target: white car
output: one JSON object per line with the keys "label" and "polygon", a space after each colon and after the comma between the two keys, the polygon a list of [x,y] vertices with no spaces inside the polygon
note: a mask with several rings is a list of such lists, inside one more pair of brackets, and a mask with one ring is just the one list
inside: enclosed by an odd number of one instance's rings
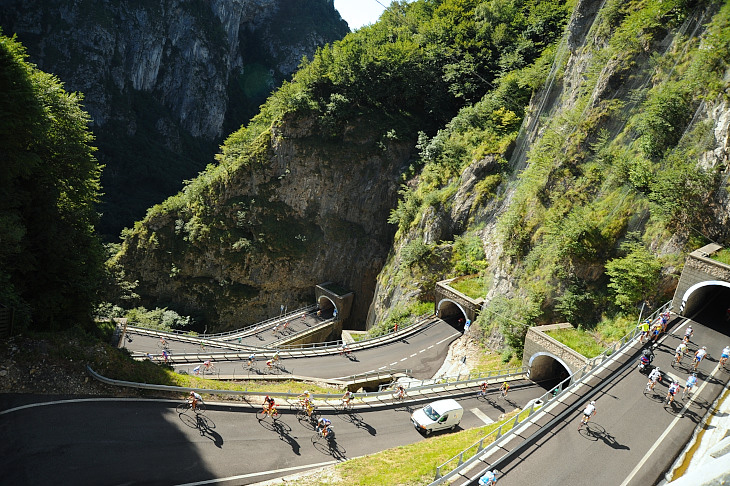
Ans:
{"label": "white car", "polygon": [[444,399],[432,403],[414,412],[411,416],[411,420],[415,428],[426,435],[430,435],[434,431],[449,429],[454,429],[459,424],[463,414],[463,408],[455,399]]}

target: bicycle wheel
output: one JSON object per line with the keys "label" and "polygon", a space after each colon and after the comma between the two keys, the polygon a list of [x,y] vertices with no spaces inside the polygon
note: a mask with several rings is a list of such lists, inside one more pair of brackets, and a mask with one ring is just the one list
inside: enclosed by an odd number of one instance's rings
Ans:
{"label": "bicycle wheel", "polygon": [[204,402],[201,401],[201,402],[196,405],[196,413],[200,414],[204,414],[206,412],[206,408],[207,408]]}
{"label": "bicycle wheel", "polygon": [[256,418],[260,421],[265,419],[268,414],[267,414],[266,410],[262,410],[264,409],[260,410],[256,413]]}
{"label": "bicycle wheel", "polygon": [[278,410],[274,409],[271,414],[271,416],[273,420],[277,420],[280,416]]}
{"label": "bicycle wheel", "polygon": [[178,404],[176,407],[176,411],[179,415],[184,413],[190,408],[190,404],[186,402],[184,403]]}

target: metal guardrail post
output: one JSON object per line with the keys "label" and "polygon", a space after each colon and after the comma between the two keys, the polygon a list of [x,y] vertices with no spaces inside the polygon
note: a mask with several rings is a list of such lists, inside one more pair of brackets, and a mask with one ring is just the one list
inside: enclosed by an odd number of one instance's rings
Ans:
{"label": "metal guardrail post", "polygon": [[502,437],[502,425],[500,425],[497,430],[497,433],[495,439],[500,439],[498,438]]}
{"label": "metal guardrail post", "polygon": [[477,453],[481,452],[483,449],[484,448],[483,444],[485,437],[483,437],[479,442],[478,448],[477,449]]}
{"label": "metal guardrail post", "polygon": [[464,461],[463,462],[463,457],[464,451],[462,451],[459,455],[459,460],[457,466],[457,467],[462,465]]}
{"label": "metal guardrail post", "polygon": [[441,478],[442,477],[441,472],[441,466],[438,466],[436,469],[435,480],[437,480]]}

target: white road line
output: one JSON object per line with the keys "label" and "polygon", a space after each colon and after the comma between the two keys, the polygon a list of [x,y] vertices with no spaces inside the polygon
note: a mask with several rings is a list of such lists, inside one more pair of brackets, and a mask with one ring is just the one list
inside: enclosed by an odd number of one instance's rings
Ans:
{"label": "white road line", "polygon": [[409,356],[410,357],[414,357],[418,354],[416,353],[414,353]]}
{"label": "white road line", "polygon": [[182,483],[177,486],[194,486],[219,483],[228,481],[232,481],[260,476],[263,476],[272,474],[279,475],[282,473],[304,469],[315,468],[335,464],[339,461],[334,460],[316,464],[312,464],[292,467],[282,469],[252,473],[228,477],[226,478],[217,478],[209,480],[187,483]]}
{"label": "white road line", "polygon": [[433,345],[429,346],[425,349],[431,349],[435,346]]}
{"label": "white road line", "polygon": [[399,362],[395,361],[397,362],[393,362],[388,366],[392,366],[397,364]]}
{"label": "white road line", "polygon": [[475,415],[483,422],[487,425],[494,423],[495,422],[491,419],[479,409],[477,408],[473,408],[469,410]]}
{"label": "white road line", "polygon": [[427,349],[423,349],[418,352],[419,354],[425,352],[426,350]]}
{"label": "white road line", "polygon": [[379,370],[384,369],[386,368],[385,364],[383,367],[382,365],[379,369],[378,367]]}
{"label": "white road line", "polygon": [[[658,439],[641,460],[621,484],[620,486],[626,486],[643,467],[648,459],[649,459],[679,420],[683,418],[684,414],[690,405],[694,400],[695,397],[699,396],[706,385],[707,385],[708,381],[704,381],[697,391],[693,393],[691,397],[680,412],[665,430],[663,434]],[[712,376],[719,370],[720,366],[719,363],[710,375]]]}
{"label": "white road line", "polygon": [[409,358],[403,358],[399,361],[402,362],[404,361]]}
{"label": "white road line", "polygon": [[87,398],[85,399],[73,399],[59,400],[44,402],[33,403],[16,407],[2,411],[0,411],[0,415],[8,414],[13,412],[31,408],[63,404],[97,402],[159,402],[180,403],[180,400],[164,399],[123,398]]}

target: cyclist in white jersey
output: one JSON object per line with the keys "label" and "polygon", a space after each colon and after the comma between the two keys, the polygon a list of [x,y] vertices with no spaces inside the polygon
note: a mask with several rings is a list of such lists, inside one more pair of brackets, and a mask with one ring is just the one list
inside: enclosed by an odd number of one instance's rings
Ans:
{"label": "cyclist in white jersey", "polygon": [[657,381],[661,381],[662,375],[660,370],[659,367],[655,367],[649,375],[649,380],[646,387],[646,390],[652,390],[653,392],[654,386],[655,386]]}
{"label": "cyclist in white jersey", "polygon": [[695,352],[694,365],[693,364],[695,371],[698,367],[703,358],[707,355],[707,351],[705,346],[701,347],[703,348],[698,349],[696,353]]}
{"label": "cyclist in white jersey", "polygon": [[479,480],[479,486],[492,486],[496,484],[497,482],[496,473],[492,471],[487,471]]}

